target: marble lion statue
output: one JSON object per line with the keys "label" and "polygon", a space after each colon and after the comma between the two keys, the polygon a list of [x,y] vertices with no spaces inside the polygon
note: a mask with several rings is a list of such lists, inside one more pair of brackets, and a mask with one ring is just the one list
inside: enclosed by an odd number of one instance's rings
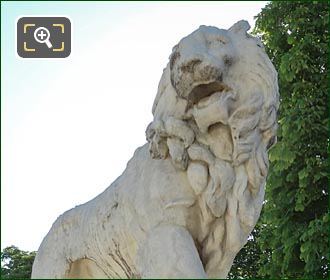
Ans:
{"label": "marble lion statue", "polygon": [[277,121],[276,117],[279,104],[277,74],[260,41],[247,33],[250,27],[246,21],[239,21],[227,30],[206,26],[202,26],[179,42],[174,48],[161,78],[152,110],[154,118],[145,131],[148,143],[137,149],[122,175],[102,193],[90,201],[66,212],[56,220],[40,247],[33,265],[32,278],[226,278],[236,255],[245,244],[259,217],[263,201],[268,165],[268,150],[276,141]]}

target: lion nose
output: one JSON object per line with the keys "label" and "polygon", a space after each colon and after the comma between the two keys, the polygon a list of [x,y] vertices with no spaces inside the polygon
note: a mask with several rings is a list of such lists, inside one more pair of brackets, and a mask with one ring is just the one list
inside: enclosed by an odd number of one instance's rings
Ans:
{"label": "lion nose", "polygon": [[181,69],[182,72],[193,73],[195,71],[196,67],[197,66],[202,63],[202,60],[194,58],[195,59],[192,59],[187,62],[182,64]]}

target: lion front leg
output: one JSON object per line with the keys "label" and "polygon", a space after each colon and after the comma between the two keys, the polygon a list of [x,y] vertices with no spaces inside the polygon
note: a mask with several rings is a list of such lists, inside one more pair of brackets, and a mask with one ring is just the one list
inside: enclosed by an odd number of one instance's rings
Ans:
{"label": "lion front leg", "polygon": [[189,232],[184,227],[175,225],[162,225],[158,226],[150,232],[146,240],[140,249],[139,254],[139,266],[142,278],[175,278],[179,279],[188,278],[207,278],[206,274],[193,240]]}

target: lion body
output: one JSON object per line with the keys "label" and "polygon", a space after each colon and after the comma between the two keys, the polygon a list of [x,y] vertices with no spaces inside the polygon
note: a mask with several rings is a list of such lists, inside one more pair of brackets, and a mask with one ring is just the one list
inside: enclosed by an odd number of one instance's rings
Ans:
{"label": "lion body", "polygon": [[[148,144],[137,149],[133,157],[129,162],[125,171],[114,183],[101,194],[85,204],[76,207],[66,212],[58,218],[45,238],[39,250],[34,266],[34,274],[41,278],[65,278],[70,277],[70,267],[76,260],[87,259],[93,260],[102,270],[106,278],[130,278],[140,276],[138,258],[139,254],[138,247],[145,242],[148,233],[154,228],[162,224],[172,224],[186,228],[193,234],[193,240],[204,239],[203,233],[197,230],[205,227],[199,225],[202,221],[198,219],[196,197],[188,182],[187,173],[183,171],[178,172],[169,159],[158,161],[153,160],[149,155]],[[47,272],[43,274],[35,268],[48,266]],[[62,259],[56,256],[61,251]],[[158,188],[160,183],[165,188]],[[44,262],[42,266],[38,262]],[[56,243],[56,248],[52,245]],[[92,274],[88,276],[98,276]]]}

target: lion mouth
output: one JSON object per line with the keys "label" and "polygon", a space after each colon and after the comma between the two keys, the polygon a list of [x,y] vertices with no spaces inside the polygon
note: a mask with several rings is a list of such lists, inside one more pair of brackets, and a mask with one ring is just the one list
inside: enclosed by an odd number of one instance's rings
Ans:
{"label": "lion mouth", "polygon": [[236,98],[232,88],[231,89],[228,85],[221,81],[212,81],[212,82],[195,86],[189,95],[190,99],[188,101],[186,109],[189,109],[188,115],[193,117],[199,129],[203,133],[207,133],[210,126],[214,124],[219,123],[226,125],[228,124],[228,120],[232,103]]}
{"label": "lion mouth", "polygon": [[186,111],[188,110],[194,105],[198,103],[203,99],[208,97],[217,92],[229,91],[231,87],[229,87],[221,81],[213,81],[208,83],[202,84],[200,84],[194,87],[188,95],[188,99],[187,97],[188,102],[187,106]]}

